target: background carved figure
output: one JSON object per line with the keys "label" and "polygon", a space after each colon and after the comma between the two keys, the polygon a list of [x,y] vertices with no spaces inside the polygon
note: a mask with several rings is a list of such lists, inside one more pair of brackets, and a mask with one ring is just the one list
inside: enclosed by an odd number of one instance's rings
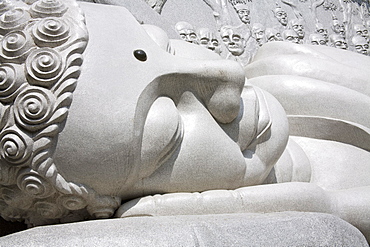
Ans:
{"label": "background carved figure", "polygon": [[248,25],[251,23],[250,20],[250,8],[247,3],[252,1],[248,0],[230,0],[231,3],[238,15],[241,22]]}
{"label": "background carved figure", "polygon": [[299,36],[298,35],[294,30],[288,29],[283,32],[283,37],[284,41],[290,42],[292,43],[299,44],[300,42]]}
{"label": "background carved figure", "polygon": [[281,25],[285,27],[286,25],[287,27],[288,21],[288,17],[286,12],[279,6],[277,6],[273,11],[275,17]]}
{"label": "background carved figure", "polygon": [[327,30],[322,23],[316,23],[315,26],[315,32],[322,35],[324,38],[327,43],[329,39],[328,36],[328,32]]}
{"label": "background carved figure", "polygon": [[238,62],[242,65],[245,66],[250,61],[251,57],[250,53],[246,50],[246,46],[251,34],[250,32],[243,30],[242,31],[240,27],[223,26],[220,31],[221,38],[224,44],[230,53],[226,55],[226,59],[229,59],[234,60]]}
{"label": "background carved figure", "polygon": [[348,45],[346,41],[343,37],[342,35],[337,34],[333,34],[329,36],[330,44],[333,47],[346,50],[347,48],[348,50]]}
{"label": "background carved figure", "polygon": [[346,30],[344,24],[339,21],[338,20],[334,18],[332,22],[332,26],[331,27],[334,33],[341,36],[341,37],[345,39],[346,37]]}
{"label": "background carved figure", "polygon": [[190,23],[183,21],[176,23],[175,28],[178,33],[183,40],[190,43],[198,44],[198,38],[194,28]]}
{"label": "background carved figure", "polygon": [[353,30],[355,33],[355,34],[363,37],[367,40],[369,40],[369,32],[368,30],[364,25],[360,24],[354,24],[353,29]]}
{"label": "background carved figure", "polygon": [[162,9],[167,0],[145,0],[148,5],[158,13],[161,14]]}
{"label": "background carved figure", "polygon": [[215,34],[207,28],[201,28],[198,30],[199,44],[199,45],[203,46],[208,49],[213,51],[218,54],[222,53],[221,52],[221,49],[220,44]]}
{"label": "background carved figure", "polygon": [[303,20],[301,19],[293,19],[289,21],[289,28],[293,30],[297,33],[298,36],[301,44],[302,42],[303,44],[303,40],[305,36],[304,26],[303,24]]}
{"label": "background carved figure", "polygon": [[310,44],[315,45],[327,45],[327,42],[324,37],[320,34],[310,34],[309,39]]}
{"label": "background carved figure", "polygon": [[256,41],[259,46],[262,46],[265,42],[266,44],[265,28],[262,24],[258,23],[254,23],[252,27],[252,35],[253,37]]}
{"label": "background carved figure", "polygon": [[265,33],[266,38],[267,42],[278,41],[283,41],[283,40],[279,31],[273,28],[266,28]]}
{"label": "background carved figure", "polygon": [[352,42],[355,48],[356,52],[365,55],[369,55],[369,44],[368,40],[364,37],[359,35],[357,35],[352,38]]}

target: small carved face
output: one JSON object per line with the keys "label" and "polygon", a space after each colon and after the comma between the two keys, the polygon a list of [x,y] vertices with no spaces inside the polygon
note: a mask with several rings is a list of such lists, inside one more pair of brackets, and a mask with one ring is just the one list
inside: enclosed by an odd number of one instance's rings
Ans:
{"label": "small carved face", "polygon": [[315,45],[327,45],[327,42],[324,37],[320,34],[311,34],[310,37],[310,44]]}
{"label": "small carved face", "polygon": [[354,45],[356,52],[365,55],[369,55],[369,44],[367,40],[363,37],[358,35],[352,38],[352,41]]}
{"label": "small carved face", "polygon": [[285,32],[284,30],[283,37],[284,35],[284,40],[289,42],[299,44],[299,38],[297,33],[293,30],[286,30]]}
{"label": "small carved face", "polygon": [[267,42],[280,41],[282,41],[283,40],[281,36],[280,32],[279,32],[275,29],[271,28],[267,28],[265,32],[265,37],[266,35]]}
{"label": "small carved face", "polygon": [[348,49],[348,46],[346,41],[342,36],[337,34],[334,34],[330,36],[331,46],[336,47],[334,48],[344,49],[344,50]]}
{"label": "small carved face", "polygon": [[333,22],[333,24],[332,28],[334,32],[335,33],[343,37],[344,38],[345,38],[345,34],[346,32],[345,27],[344,25],[339,23],[340,22]]}
{"label": "small carved face", "polygon": [[213,51],[218,54],[220,54],[220,47],[219,42],[215,36],[214,33],[209,30],[200,30],[199,33],[199,45],[200,45],[208,49]]}
{"label": "small carved face", "polygon": [[223,42],[226,46],[230,53],[235,56],[239,56],[244,53],[245,47],[245,41],[241,34],[236,33],[231,29],[227,29],[221,33],[221,37]]}
{"label": "small carved face", "polygon": [[277,11],[275,14],[275,16],[278,20],[283,26],[286,26],[288,22],[287,15],[287,13],[283,10],[279,10],[281,11]]}
{"label": "small carved face", "polygon": [[317,33],[322,35],[327,42],[328,39],[328,33],[327,29],[326,29],[321,25],[317,26],[316,27],[316,31]]}
{"label": "small carved face", "polygon": [[303,39],[305,35],[304,28],[302,21],[297,19],[295,19],[291,21],[291,27],[297,34],[300,39]]}
{"label": "small carved face", "polygon": [[190,42],[188,43],[193,43],[198,44],[197,37],[197,36],[194,30],[190,29],[181,29],[183,30],[179,30],[179,34],[182,40],[183,39],[185,41]]}
{"label": "small carved face", "polygon": [[197,35],[192,25],[187,22],[181,21],[182,22],[178,22],[175,26],[176,31],[177,31],[181,38],[181,39],[190,43],[198,44]]}
{"label": "small carved face", "polygon": [[370,38],[369,37],[369,33],[368,30],[364,25],[360,24],[356,24],[355,26],[354,24],[354,30],[357,36],[358,35],[364,37],[366,39]]}
{"label": "small carved face", "polygon": [[241,21],[246,24],[250,24],[250,19],[249,14],[250,16],[250,10],[245,8],[246,9],[241,9],[237,10],[237,13]]}
{"label": "small carved face", "polygon": [[256,22],[253,26],[252,30],[253,36],[257,42],[259,46],[262,46],[265,42],[266,37],[265,36],[265,29],[261,24],[257,23]]}

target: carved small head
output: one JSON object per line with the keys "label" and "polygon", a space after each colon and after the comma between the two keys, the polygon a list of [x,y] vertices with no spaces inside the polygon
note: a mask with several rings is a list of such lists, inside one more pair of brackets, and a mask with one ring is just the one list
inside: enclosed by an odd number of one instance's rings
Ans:
{"label": "carved small head", "polygon": [[303,24],[303,20],[301,19],[294,19],[290,21],[289,22],[289,27],[296,32],[299,38],[299,39],[303,39],[305,35],[304,27]]}
{"label": "carved small head", "polygon": [[317,33],[322,35],[326,41],[327,43],[328,39],[328,33],[327,29],[325,29],[323,24],[319,23],[316,23],[315,27],[316,31],[315,29],[316,33]]}
{"label": "carved small head", "polygon": [[279,6],[277,6],[273,11],[274,15],[280,23],[284,26],[286,26],[288,23],[287,13]]}
{"label": "carved small head", "polygon": [[310,44],[315,45],[327,45],[327,42],[323,36],[323,35],[316,33],[315,34],[311,34],[309,37],[309,40]]}
{"label": "carved small head", "polygon": [[207,28],[201,28],[198,30],[199,44],[199,45],[204,46],[204,47],[213,51],[218,54],[220,54],[220,46],[219,42],[217,38],[213,32]]}
{"label": "carved small head", "polygon": [[234,9],[235,9],[241,21],[245,24],[250,24],[250,7],[245,4],[236,4],[235,6],[234,4]]}
{"label": "carved small head", "polygon": [[334,19],[332,23],[332,29],[334,33],[339,35],[343,37],[344,39],[345,37],[346,32],[344,24],[339,22],[338,20]]}
{"label": "carved small head", "polygon": [[346,41],[341,35],[337,34],[332,34],[332,36],[331,34],[329,38],[330,40],[331,46],[337,48],[342,49],[346,49],[344,50],[348,49],[348,46]]}
{"label": "carved small head", "polygon": [[252,28],[252,32],[253,36],[256,40],[259,46],[262,46],[265,42],[266,44],[265,28],[262,24],[258,23],[254,23]]}
{"label": "carved small head", "polygon": [[282,37],[281,36],[280,32],[273,28],[266,28],[265,34],[267,41],[267,42],[278,41],[283,41]]}
{"label": "carved small head", "polygon": [[357,35],[352,38],[352,42],[355,48],[356,52],[365,55],[369,55],[369,42],[363,36]]}
{"label": "carved small head", "polygon": [[183,21],[179,22],[175,25],[175,28],[182,39],[190,43],[198,44],[197,36],[195,30],[192,25],[187,22]]}
{"label": "carved small head", "polygon": [[243,36],[241,32],[236,28],[234,28],[230,26],[223,26],[220,31],[220,34],[223,42],[231,54],[235,56],[239,56],[244,53],[246,44],[246,40]]}
{"label": "carved small head", "polygon": [[299,38],[297,33],[293,30],[292,30],[288,29],[290,30],[285,30],[283,33],[284,42],[285,41],[287,41],[293,43],[299,44]]}
{"label": "carved small head", "polygon": [[356,34],[357,35],[364,37],[365,39],[369,39],[369,32],[368,30],[364,25],[360,24],[355,24],[353,27],[354,31]]}

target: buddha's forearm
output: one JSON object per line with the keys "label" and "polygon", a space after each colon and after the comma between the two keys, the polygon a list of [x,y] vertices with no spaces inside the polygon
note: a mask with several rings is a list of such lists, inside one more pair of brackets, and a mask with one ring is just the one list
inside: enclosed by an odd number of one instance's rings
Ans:
{"label": "buddha's forearm", "polygon": [[200,193],[175,193],[163,195],[158,195],[145,197],[133,200],[123,204],[116,214],[117,217],[123,217],[149,215],[151,216],[172,215],[209,214],[242,213],[249,213],[289,211],[302,211],[331,213],[332,207],[330,195],[319,187],[313,184],[303,183],[285,183],[283,184],[264,185],[251,187],[245,187],[234,190],[217,190],[207,191]]}

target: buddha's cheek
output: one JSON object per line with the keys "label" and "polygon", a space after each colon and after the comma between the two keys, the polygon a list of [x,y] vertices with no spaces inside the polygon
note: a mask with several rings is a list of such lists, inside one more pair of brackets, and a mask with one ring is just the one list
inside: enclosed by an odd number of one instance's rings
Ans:
{"label": "buddha's cheek", "polygon": [[185,93],[182,98],[178,107],[183,122],[184,130],[184,136],[179,153],[173,165],[170,182],[174,188],[184,191],[188,190],[193,191],[198,191],[221,188],[235,188],[240,186],[246,171],[246,167],[244,159],[238,146],[227,136],[214,119],[201,103],[190,93]]}

